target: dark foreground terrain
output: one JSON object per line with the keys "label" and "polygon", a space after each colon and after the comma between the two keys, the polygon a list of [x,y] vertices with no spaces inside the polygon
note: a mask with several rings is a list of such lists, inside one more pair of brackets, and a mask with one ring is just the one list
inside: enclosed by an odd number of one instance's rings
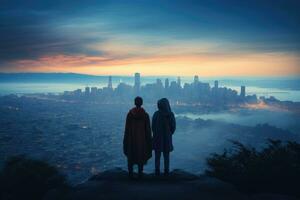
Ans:
{"label": "dark foreground terrain", "polygon": [[[179,170],[173,170],[169,177],[156,177],[152,174],[146,174],[142,180],[129,180],[126,172],[120,168],[116,168],[95,175],[85,182],[72,188],[63,199],[79,200],[110,199],[108,200],[120,199],[124,200],[128,199],[133,200],[137,199],[150,200],[158,200],[163,199],[178,200],[189,199],[193,200],[197,199],[208,200],[233,200],[237,199],[248,200],[295,200],[298,198],[287,196],[272,194],[256,194],[254,195],[244,194],[236,190],[234,186],[220,180],[206,176],[198,176]],[[56,199],[60,199],[59,194],[58,196],[54,190],[49,192],[44,199],[49,200]]]}

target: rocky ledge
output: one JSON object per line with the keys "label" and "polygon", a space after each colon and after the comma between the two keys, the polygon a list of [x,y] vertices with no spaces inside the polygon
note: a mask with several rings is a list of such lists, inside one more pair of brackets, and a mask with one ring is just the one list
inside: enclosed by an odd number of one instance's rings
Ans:
{"label": "rocky ledge", "polygon": [[[197,199],[206,200],[282,200],[297,200],[297,198],[286,196],[271,194],[258,194],[252,195],[244,194],[236,190],[236,188],[230,184],[211,177],[201,175],[199,176],[180,170],[173,170],[168,177],[162,176],[164,175],[158,177],[153,174],[145,174],[143,179],[138,179],[130,180],[128,177],[127,172],[119,168],[115,168],[95,175],[85,182],[72,188],[63,199],[78,200],[140,200],[138,199],[145,200],[193,200]],[[55,195],[54,191],[48,193],[45,199],[62,199]]]}

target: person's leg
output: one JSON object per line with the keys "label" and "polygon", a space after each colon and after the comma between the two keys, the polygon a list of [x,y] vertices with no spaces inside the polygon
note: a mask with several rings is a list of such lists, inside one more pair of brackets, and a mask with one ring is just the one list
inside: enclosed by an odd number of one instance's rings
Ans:
{"label": "person's leg", "polygon": [[163,152],[164,160],[164,171],[167,176],[169,173],[169,152]]}
{"label": "person's leg", "polygon": [[143,174],[143,164],[139,164],[138,167],[138,174],[139,178],[142,178]]}
{"label": "person's leg", "polygon": [[131,161],[129,159],[128,161],[128,169],[129,177],[132,178],[133,176],[133,165]]}
{"label": "person's leg", "polygon": [[155,151],[155,174],[158,175],[160,174],[160,162],[161,152],[159,151]]}

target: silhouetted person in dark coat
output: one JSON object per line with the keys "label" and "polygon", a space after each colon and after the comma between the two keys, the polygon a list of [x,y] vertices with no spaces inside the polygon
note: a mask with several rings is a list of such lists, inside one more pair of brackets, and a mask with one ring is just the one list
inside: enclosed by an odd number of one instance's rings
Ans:
{"label": "silhouetted person in dark coat", "polygon": [[148,159],[152,157],[152,145],[151,140],[152,140],[149,116],[142,107],[143,101],[141,97],[135,97],[135,103],[136,107],[132,108],[127,115],[123,143],[123,149],[124,153],[127,157],[128,161],[128,171],[131,178],[133,177],[133,165],[137,163],[138,167],[139,177],[142,177],[143,171],[143,165],[147,163]]}
{"label": "silhouetted person in dark coat", "polygon": [[155,171],[156,175],[160,175],[160,161],[161,153],[163,153],[164,159],[164,163],[165,175],[168,175],[169,171],[169,154],[172,150],[173,152],[172,135],[174,134],[176,127],[176,123],[174,115],[172,111],[171,110],[170,105],[168,99],[164,98],[162,98],[157,102],[158,109],[159,110],[154,113],[152,120],[153,142],[153,148],[155,152]]}

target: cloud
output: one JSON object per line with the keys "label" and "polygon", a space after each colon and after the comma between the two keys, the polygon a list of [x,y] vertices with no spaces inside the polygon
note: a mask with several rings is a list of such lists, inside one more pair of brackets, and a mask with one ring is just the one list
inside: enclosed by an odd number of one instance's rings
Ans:
{"label": "cloud", "polygon": [[101,51],[94,52],[84,47],[87,43],[97,41],[97,42],[101,41],[101,37],[94,38],[90,37],[85,37],[83,34],[74,32],[71,34],[72,28],[66,28],[60,29],[64,26],[54,23],[47,22],[43,18],[51,18],[52,14],[41,12],[38,13],[34,12],[12,12],[1,13],[0,18],[1,23],[0,34],[0,60],[3,62],[7,62],[22,59],[37,59],[42,56],[47,55],[72,54],[83,54],[81,53],[91,54],[96,53],[101,56]]}
{"label": "cloud", "polygon": [[[143,60],[158,60],[162,62],[170,57],[213,56],[217,59],[221,57],[240,56],[251,54],[287,53],[292,55],[299,54],[300,46],[300,15],[296,8],[299,2],[291,0],[287,1],[238,1],[232,0],[224,2],[211,0],[195,1],[191,0],[183,1],[176,0],[170,1],[129,1],[125,0],[119,1],[104,0],[100,1],[87,1],[83,2],[77,1],[4,1],[0,4],[0,71],[20,70],[32,69],[33,66],[45,65],[47,62],[49,66],[60,61],[61,68],[71,65],[70,59],[74,59],[73,65],[77,67],[80,63],[86,66],[96,63],[107,67],[111,64],[116,63],[125,65]],[[56,60],[46,60],[51,58]]]}

